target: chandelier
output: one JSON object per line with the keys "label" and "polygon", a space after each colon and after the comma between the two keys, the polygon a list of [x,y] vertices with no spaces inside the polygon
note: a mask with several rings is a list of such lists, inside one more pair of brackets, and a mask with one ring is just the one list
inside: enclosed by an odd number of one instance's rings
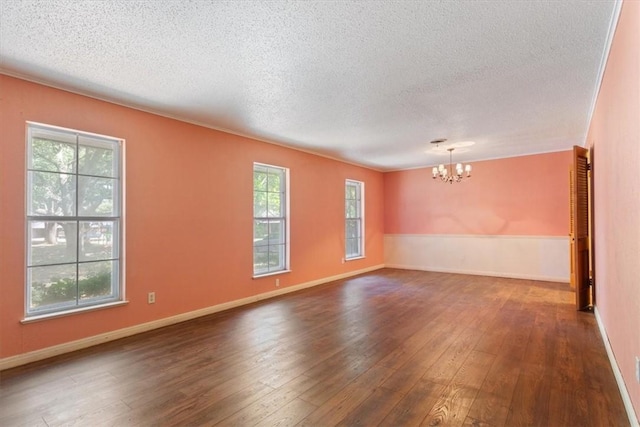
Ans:
{"label": "chandelier", "polygon": [[[461,182],[464,177],[470,178],[471,174],[471,164],[463,165],[460,163],[455,164],[455,172],[454,170],[452,160],[452,153],[454,150],[454,148],[447,148],[447,152],[449,150],[450,158],[449,166],[441,164],[436,167],[432,168],[433,179],[440,178],[440,180],[446,183]],[[466,172],[466,175],[463,174]]]}

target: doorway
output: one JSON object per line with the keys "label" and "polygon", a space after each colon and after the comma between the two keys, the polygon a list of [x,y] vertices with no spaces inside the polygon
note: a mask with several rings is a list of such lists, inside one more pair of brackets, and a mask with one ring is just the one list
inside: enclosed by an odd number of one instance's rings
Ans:
{"label": "doorway", "polygon": [[575,292],[577,310],[591,310],[595,301],[595,292],[592,231],[593,179],[592,154],[589,149],[573,146],[573,160],[570,173],[570,283]]}

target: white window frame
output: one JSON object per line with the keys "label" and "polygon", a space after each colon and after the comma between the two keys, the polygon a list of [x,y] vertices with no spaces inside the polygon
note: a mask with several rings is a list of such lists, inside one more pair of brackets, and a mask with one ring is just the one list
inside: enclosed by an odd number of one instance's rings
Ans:
{"label": "white window frame", "polygon": [[[361,181],[346,179],[345,184],[345,260],[351,260],[365,258],[365,183]],[[354,238],[349,235],[350,224],[356,223],[356,237]],[[350,242],[357,242],[357,251],[350,250]],[[349,188],[355,189],[355,198],[349,198]],[[355,208],[355,214],[350,212],[350,203],[354,204]]]}
{"label": "white window frame", "polygon": [[[124,244],[125,222],[124,186],[125,176],[125,145],[123,139],[33,122],[26,122],[25,223],[26,227],[25,252],[25,322],[124,304],[125,251]],[[74,147],[73,170],[62,173],[73,178],[74,212],[70,214],[61,211],[44,213],[35,211],[33,203],[35,189],[34,178],[36,174],[60,174],[53,169],[38,169],[33,163],[33,140],[38,137],[60,142]],[[37,222],[75,223],[76,253],[75,259],[49,263],[34,263],[32,253],[33,244],[32,235]],[[75,266],[75,301],[65,301],[32,308],[32,281],[34,269],[50,266]],[[83,178],[85,183],[92,179],[113,182],[113,211],[111,215],[81,215],[78,189]],[[80,268],[96,262],[110,262],[110,294],[91,297],[82,297],[79,283],[81,275]],[[105,148],[113,150],[115,156],[114,171],[111,176],[82,173],[79,166],[79,149]],[[91,230],[82,232],[83,227],[93,227],[93,223],[99,226],[111,225],[100,232],[104,237],[104,242],[110,242],[112,257],[90,259],[86,253],[83,260],[80,251],[80,239],[87,237]],[[61,224],[55,224],[56,230]]]}
{"label": "white window frame", "polygon": [[[253,167],[253,251],[253,277],[255,278],[290,272],[290,202],[290,171],[286,167],[254,162]],[[280,188],[276,191],[269,191],[268,180],[265,184],[267,191],[256,188],[255,172],[276,173],[280,175]],[[267,222],[268,229],[271,223],[275,224],[280,223],[280,236],[276,241],[272,242],[270,237],[265,241],[264,237],[258,236],[259,231],[257,227],[261,223]],[[276,215],[269,212],[268,203],[269,194],[280,193],[280,212]],[[267,263],[266,268],[257,268],[257,251],[267,251]],[[278,265],[270,266],[269,255],[274,247],[278,248]],[[260,194],[264,194],[267,204],[264,211],[258,211],[257,201]],[[269,231],[265,234],[269,236]]]}

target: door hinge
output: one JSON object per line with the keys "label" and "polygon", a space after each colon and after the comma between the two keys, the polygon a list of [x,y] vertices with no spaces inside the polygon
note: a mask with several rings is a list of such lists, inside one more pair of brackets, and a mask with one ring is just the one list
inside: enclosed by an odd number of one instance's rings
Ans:
{"label": "door hinge", "polygon": [[591,163],[587,163],[586,167],[587,171],[591,171],[592,170],[592,166]]}

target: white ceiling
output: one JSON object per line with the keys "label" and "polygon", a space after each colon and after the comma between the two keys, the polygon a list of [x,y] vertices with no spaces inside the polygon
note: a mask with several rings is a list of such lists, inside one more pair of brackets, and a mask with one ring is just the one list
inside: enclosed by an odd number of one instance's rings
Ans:
{"label": "white ceiling", "polygon": [[443,161],[442,154],[432,151],[430,140],[441,137],[464,146],[470,140],[476,144],[454,152],[454,160],[466,161],[562,150],[583,144],[617,0],[543,1],[221,1],[117,0],[95,1],[61,0],[36,1],[0,0],[0,72],[22,77],[172,117],[385,170],[432,165]]}

